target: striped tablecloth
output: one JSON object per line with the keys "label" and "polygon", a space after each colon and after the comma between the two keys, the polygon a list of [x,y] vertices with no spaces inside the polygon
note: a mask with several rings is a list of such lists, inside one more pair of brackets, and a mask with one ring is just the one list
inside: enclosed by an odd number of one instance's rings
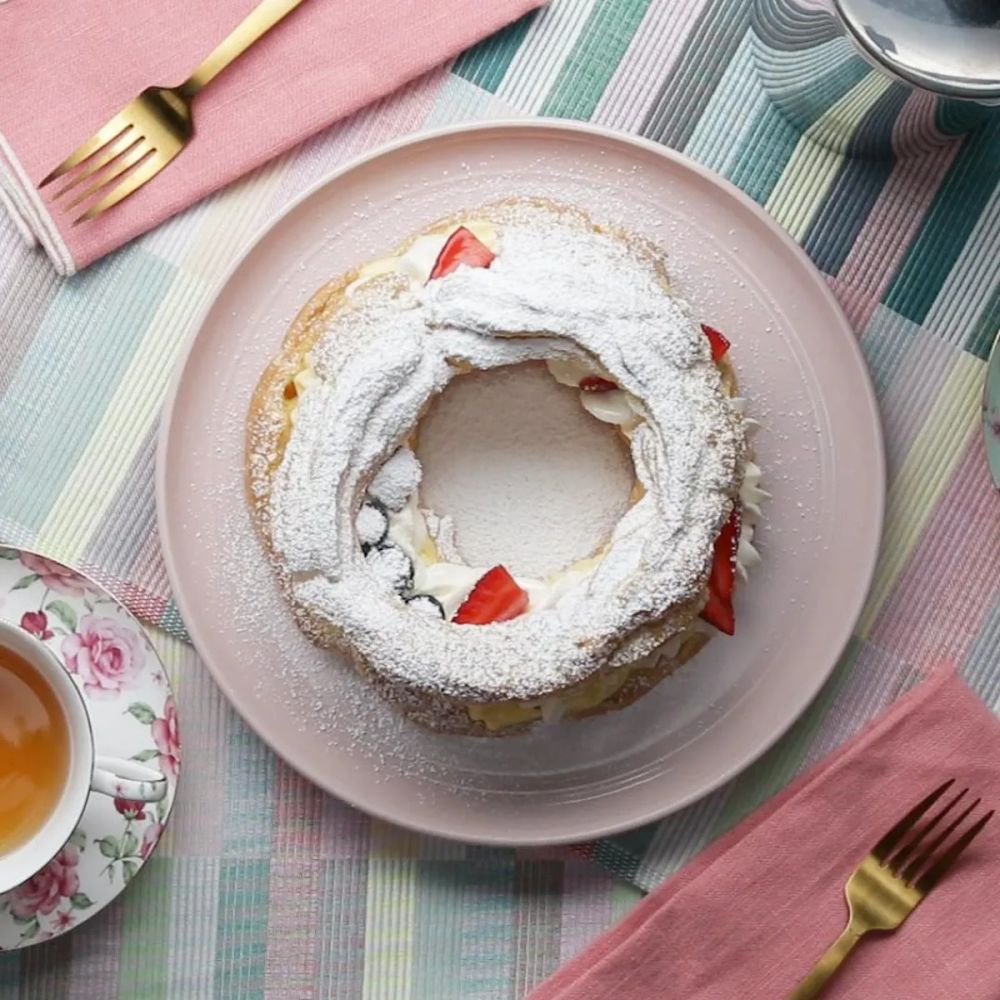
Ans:
{"label": "striped tablecloth", "polygon": [[[991,706],[1000,704],[1000,499],[988,480],[977,429],[985,355],[1000,326],[1000,119],[955,138],[933,134],[924,152],[897,159],[876,150],[851,157],[815,142],[832,114],[850,113],[859,131],[878,134],[907,95],[875,77],[834,79],[828,110],[803,133],[782,116],[758,82],[746,0],[553,0],[552,4],[172,221],[75,278],[62,281],[0,221],[0,537],[88,567],[164,632],[157,639],[177,688],[187,764],[178,807],[162,848],[120,902],[78,931],[50,944],[0,958],[0,997],[237,997],[494,998],[519,996],[621,914],[647,889],[891,701],[907,685],[914,664],[950,656]],[[512,852],[443,844],[376,823],[308,786],[264,748],[226,705],[182,636],[158,554],[151,478],[157,411],[186,332],[236,251],[260,225],[306,185],[352,155],[390,137],[435,124],[527,114],[581,118],[652,137],[713,167],[759,200],[805,247],[841,301],[866,352],[882,405],[891,481],[884,549],[868,605],[836,674],[807,714],[763,760],[728,786],[662,824],[595,845],[590,852],[628,883],[568,849]]]}

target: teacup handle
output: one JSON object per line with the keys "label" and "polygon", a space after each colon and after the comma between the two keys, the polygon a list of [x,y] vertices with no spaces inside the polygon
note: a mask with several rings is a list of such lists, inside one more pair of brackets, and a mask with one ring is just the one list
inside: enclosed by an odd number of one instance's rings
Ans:
{"label": "teacup handle", "polygon": [[107,756],[96,756],[90,787],[95,791],[111,796],[139,802],[158,802],[165,797],[167,790],[167,780],[162,774],[135,761]]}

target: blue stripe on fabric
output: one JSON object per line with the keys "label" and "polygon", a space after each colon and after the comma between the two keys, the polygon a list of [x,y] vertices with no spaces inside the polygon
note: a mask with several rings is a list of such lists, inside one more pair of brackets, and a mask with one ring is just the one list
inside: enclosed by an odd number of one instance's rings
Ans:
{"label": "blue stripe on fabric", "polygon": [[0,507],[6,516],[36,531],[57,499],[104,414],[108,402],[144,336],[177,271],[175,267],[134,247],[108,258],[62,284],[46,312],[39,329],[9,385],[0,414]]}

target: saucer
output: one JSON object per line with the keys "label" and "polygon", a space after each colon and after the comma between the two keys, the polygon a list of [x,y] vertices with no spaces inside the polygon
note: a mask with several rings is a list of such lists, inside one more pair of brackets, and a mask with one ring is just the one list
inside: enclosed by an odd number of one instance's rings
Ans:
{"label": "saucer", "polygon": [[76,570],[29,550],[0,546],[0,618],[22,627],[45,643],[70,671],[87,702],[99,754],[134,759],[162,771],[169,781],[166,797],[155,805],[131,802],[92,792],[77,828],[57,856],[30,880],[0,896],[0,951],[14,950],[58,937],[93,917],[124,890],[155,850],[172,808],[180,767],[180,749],[174,698],[165,670],[141,626],[113,595]]}

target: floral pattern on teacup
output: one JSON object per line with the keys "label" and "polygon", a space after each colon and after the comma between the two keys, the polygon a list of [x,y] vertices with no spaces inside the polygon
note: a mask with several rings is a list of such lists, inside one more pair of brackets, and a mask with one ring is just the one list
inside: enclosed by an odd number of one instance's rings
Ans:
{"label": "floral pattern on teacup", "polygon": [[44,918],[52,918],[45,922],[51,927],[41,939],[51,936],[51,928],[67,929],[75,923],[74,910],[86,910],[94,905],[87,893],[80,890],[79,865],[82,851],[86,850],[86,833],[79,827],[56,856],[29,880],[0,898],[0,913],[6,910],[20,930],[20,941],[29,941],[38,935]]}
{"label": "floral pattern on teacup", "polygon": [[168,696],[165,705],[163,718],[154,718],[151,727],[151,736],[159,752],[158,761],[161,771],[170,778],[176,779],[180,760],[180,745],[176,711],[173,696]]}
{"label": "floral pattern on teacup", "polygon": [[160,770],[168,779],[167,797],[155,804],[91,793],[82,821],[59,853],[29,880],[0,897],[0,951],[19,948],[59,936],[96,914],[124,889],[156,848],[171,810],[180,768],[181,750],[175,702],[160,661],[140,626],[126,609],[94,582],[44,555],[0,546],[0,617],[43,641],[71,673],[87,700],[99,753],[133,759]]}
{"label": "floral pattern on teacup", "polygon": [[67,669],[79,677],[87,694],[100,697],[113,697],[132,686],[142,669],[145,658],[144,643],[135,629],[123,625],[111,617],[88,614],[80,619],[77,628],[62,641],[62,653]]}
{"label": "floral pattern on teacup", "polygon": [[19,580],[14,589],[20,589],[25,580],[32,580],[32,576],[41,580],[47,589],[67,596],[79,597],[93,590],[93,586],[90,582],[75,571],[55,561],[31,552],[21,551],[20,556],[20,563],[30,571],[28,576]]}

